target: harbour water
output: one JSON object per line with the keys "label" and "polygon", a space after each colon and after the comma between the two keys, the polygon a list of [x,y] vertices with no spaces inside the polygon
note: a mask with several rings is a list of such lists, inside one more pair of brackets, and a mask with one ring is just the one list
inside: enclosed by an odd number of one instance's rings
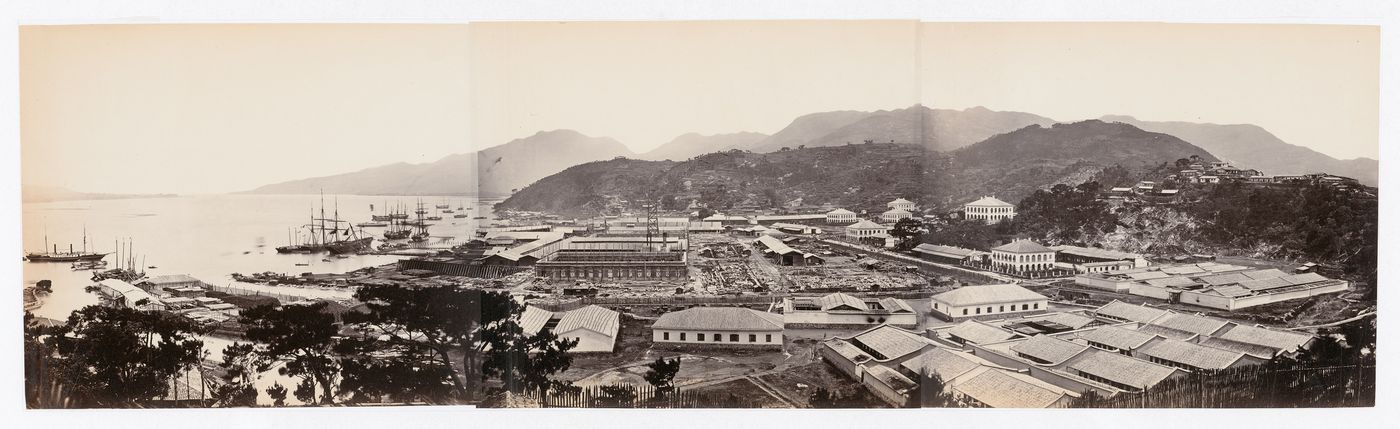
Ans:
{"label": "harbour water", "polygon": [[[305,226],[314,214],[319,217],[320,195],[247,195],[231,194],[142,199],[90,200],[23,204],[23,245],[26,252],[44,250],[46,234],[50,251],[55,243],[64,252],[70,243],[80,249],[86,227],[89,251],[112,252],[119,242],[131,241],[137,265],[146,270],[148,276],[167,274],[189,274],[211,285],[240,287],[296,296],[350,296],[349,290],[241,284],[232,280],[231,273],[273,272],[290,274],[311,273],[341,273],[394,262],[403,256],[379,255],[350,255],[342,259],[325,254],[277,254],[275,247],[288,244],[289,229]],[[352,223],[369,222],[371,214],[384,214],[386,204],[392,208],[399,204],[411,215],[420,198],[431,217],[437,204],[467,207],[468,218],[455,218],[444,212],[440,221],[430,221],[428,248],[443,248],[466,241],[479,225],[491,222],[490,201],[467,197],[426,196],[422,197],[325,196],[325,201],[326,217],[331,217],[338,206],[340,218]],[[68,263],[22,263],[25,286],[46,279],[52,281],[54,291],[33,314],[62,321],[74,310],[98,302],[95,295],[82,290],[91,283],[92,271],[72,271]],[[375,248],[382,242],[383,228],[365,228],[363,232],[375,236]],[[115,254],[105,258],[111,266],[116,266]],[[483,220],[470,219],[476,216],[488,216]]]}

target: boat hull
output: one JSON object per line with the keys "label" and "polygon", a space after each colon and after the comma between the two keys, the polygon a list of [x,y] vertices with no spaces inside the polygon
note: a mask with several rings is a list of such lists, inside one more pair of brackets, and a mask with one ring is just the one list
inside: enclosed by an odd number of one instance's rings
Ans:
{"label": "boat hull", "polygon": [[333,254],[343,254],[354,253],[370,249],[371,244],[373,239],[368,237],[359,239],[342,241],[329,244],[326,248]]}
{"label": "boat hull", "polygon": [[25,258],[31,262],[58,262],[62,263],[81,262],[102,260],[108,254],[28,254]]}

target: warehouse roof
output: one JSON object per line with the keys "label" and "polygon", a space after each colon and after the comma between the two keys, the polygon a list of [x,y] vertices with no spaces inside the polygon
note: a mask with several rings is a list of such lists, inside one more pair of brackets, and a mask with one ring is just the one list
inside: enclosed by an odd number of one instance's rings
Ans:
{"label": "warehouse roof", "polygon": [[1045,408],[1053,406],[1066,397],[1067,391],[1026,375],[1002,370],[987,369],[952,387],[954,391],[994,408]]}
{"label": "warehouse roof", "polygon": [[1011,350],[1017,353],[1022,354],[1053,365],[1063,362],[1083,352],[1090,347],[1086,345],[1079,344],[1059,338],[1045,335],[1038,335],[1030,339],[1012,346]]}
{"label": "warehouse roof", "polygon": [[1284,351],[1293,351],[1303,347],[1313,339],[1313,335],[1289,331],[1276,330],[1253,326],[1234,324],[1230,329],[1216,336],[1220,338],[1250,344],[1265,346]]}
{"label": "warehouse roof", "polygon": [[963,259],[975,253],[974,250],[951,246],[937,245],[924,243],[917,246],[913,249],[913,252],[957,259]]}
{"label": "warehouse roof", "polygon": [[1150,333],[1132,330],[1117,326],[1105,326],[1079,333],[1079,337],[1092,342],[1102,344],[1122,350],[1135,350],[1158,336]]}
{"label": "warehouse roof", "polygon": [[869,309],[864,301],[858,298],[842,293],[838,292],[822,296],[819,300],[822,311],[829,311],[835,309],[839,309],[842,307],[847,307],[851,310],[864,311]]}
{"label": "warehouse roof", "polygon": [[1214,348],[1179,340],[1160,338],[1147,344],[1137,351],[1145,355],[1172,362],[1188,365],[1192,367],[1210,370],[1215,370],[1228,368],[1244,357],[1243,353]]}
{"label": "warehouse roof", "polygon": [[1118,319],[1145,323],[1169,313],[1167,310],[1132,304],[1115,300],[1093,311],[1100,315]]}
{"label": "warehouse roof", "polygon": [[1170,328],[1202,335],[1211,335],[1225,327],[1230,322],[1223,320],[1205,317],[1193,314],[1179,313],[1173,313],[1149,322],[1150,324]]}
{"label": "warehouse roof", "polygon": [[1139,389],[1146,389],[1158,383],[1176,373],[1178,369],[1133,358],[1120,354],[1096,350],[1092,350],[1069,365],[1070,369],[1100,378]]}
{"label": "warehouse roof", "polygon": [[172,274],[170,275],[161,275],[152,277],[145,281],[145,282],[158,285],[161,284],[184,283],[195,282],[199,282],[201,281],[189,275],[183,274]]}
{"label": "warehouse roof", "polygon": [[935,295],[931,298],[955,307],[1036,300],[1046,300],[1046,297],[1015,284],[998,284],[994,285],[966,286]]}
{"label": "warehouse roof", "polygon": [[521,316],[519,324],[524,332],[528,334],[532,334],[540,332],[543,328],[553,316],[553,312],[532,306],[527,306]]}
{"label": "warehouse roof", "polygon": [[974,320],[969,320],[960,323],[949,329],[945,333],[974,344],[986,344],[1008,340],[1017,337],[1015,333]]}
{"label": "warehouse roof", "polygon": [[873,356],[879,360],[887,360],[902,357],[918,351],[929,345],[933,344],[932,341],[918,334],[896,327],[888,325],[882,325],[857,334],[848,340],[868,352],[874,351]]}
{"label": "warehouse roof", "polygon": [[703,330],[732,331],[771,331],[783,329],[783,320],[781,314],[768,313],[751,309],[738,307],[697,307],[664,314],[652,325],[653,329],[680,329]]}
{"label": "warehouse roof", "polygon": [[615,337],[619,328],[619,312],[595,305],[588,306],[565,312],[553,331],[557,333],[566,333],[578,329],[585,329],[611,337]]}

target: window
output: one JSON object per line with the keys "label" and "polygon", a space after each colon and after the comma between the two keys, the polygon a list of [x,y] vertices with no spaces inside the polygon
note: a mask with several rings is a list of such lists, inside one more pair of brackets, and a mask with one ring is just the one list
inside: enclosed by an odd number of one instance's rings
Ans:
{"label": "window", "polygon": [[1029,304],[1022,304],[1021,309],[1024,311],[1029,309]]}
{"label": "window", "polygon": [[770,334],[766,334],[765,337],[765,342],[771,343],[773,341],[772,339],[772,335]]}
{"label": "window", "polygon": [[670,337],[669,332],[663,332],[663,340],[670,340]]}
{"label": "window", "polygon": [[754,343],[757,342],[757,335],[755,334],[750,334],[749,337],[749,341],[750,343]]}
{"label": "window", "polygon": [[964,308],[963,310],[962,308],[962,315],[966,315],[968,314],[968,310]]}
{"label": "window", "polygon": [[739,342],[739,334],[730,334],[730,342]]}
{"label": "window", "polygon": [[998,306],[998,312],[1006,312],[1004,304],[1003,306]]}
{"label": "window", "polygon": [[713,334],[714,342],[721,342],[722,340],[722,334],[715,333],[717,334]]}
{"label": "window", "polygon": [[697,341],[705,341],[705,334],[703,333],[697,333]]}
{"label": "window", "polygon": [[975,314],[981,314],[981,309],[980,307],[975,309]]}
{"label": "window", "polygon": [[680,333],[679,336],[680,341],[685,341],[686,339],[686,333]]}
{"label": "window", "polygon": [[986,310],[988,314],[992,313],[992,307],[990,306],[988,306]]}
{"label": "window", "polygon": [[1038,309],[1039,308],[1039,304],[1037,303],[1036,302],[1033,306],[1034,309]]}

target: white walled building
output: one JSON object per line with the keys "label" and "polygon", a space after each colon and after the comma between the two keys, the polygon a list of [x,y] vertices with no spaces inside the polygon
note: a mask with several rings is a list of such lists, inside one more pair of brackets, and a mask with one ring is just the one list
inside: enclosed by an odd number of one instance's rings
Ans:
{"label": "white walled building", "polygon": [[662,314],[652,326],[654,343],[667,344],[705,344],[727,346],[743,346],[748,347],[759,346],[782,347],[784,324],[782,315],[738,307],[696,307],[680,311]]}
{"label": "white walled building", "polygon": [[898,198],[886,204],[887,208],[894,210],[903,210],[912,212],[915,208],[915,204],[911,201],[902,198]]}
{"label": "white walled building", "polygon": [[521,316],[520,325],[525,332],[533,334],[547,329],[554,333],[561,339],[578,340],[578,345],[570,352],[613,352],[620,325],[619,312],[595,305],[591,305],[566,312],[553,312],[529,305]]}
{"label": "white walled building", "polygon": [[888,236],[889,228],[871,221],[862,219],[855,223],[846,227],[846,237],[855,239],[872,238],[883,238]]}
{"label": "white walled building", "polygon": [[991,263],[998,271],[1013,273],[1026,273],[1050,270],[1055,268],[1055,251],[1029,240],[1016,240],[1009,243],[992,249]]}
{"label": "white walled building", "polygon": [[857,220],[857,216],[854,212],[841,208],[839,208],[826,213],[826,222],[830,224],[846,224],[855,223]]}
{"label": "white walled building", "polygon": [[997,285],[966,286],[936,295],[930,298],[932,314],[944,320],[957,321],[978,318],[982,319],[1011,317],[1017,315],[1045,312],[1048,307],[1048,298],[1015,284],[999,284]]}
{"label": "white walled building", "polygon": [[913,327],[918,324],[917,313],[906,301],[894,298],[860,298],[838,292],[819,297],[792,297],[784,300],[784,325],[796,327],[865,326],[887,324],[905,327]]}
{"label": "white walled building", "polygon": [[985,196],[978,200],[968,203],[963,206],[964,216],[967,219],[972,219],[983,220],[989,223],[999,222],[1005,219],[1009,219],[1015,217],[1015,206],[1011,204],[991,196]]}
{"label": "white walled building", "polygon": [[906,218],[912,218],[913,216],[912,212],[902,209],[891,209],[881,214],[881,221],[888,223],[894,223]]}

